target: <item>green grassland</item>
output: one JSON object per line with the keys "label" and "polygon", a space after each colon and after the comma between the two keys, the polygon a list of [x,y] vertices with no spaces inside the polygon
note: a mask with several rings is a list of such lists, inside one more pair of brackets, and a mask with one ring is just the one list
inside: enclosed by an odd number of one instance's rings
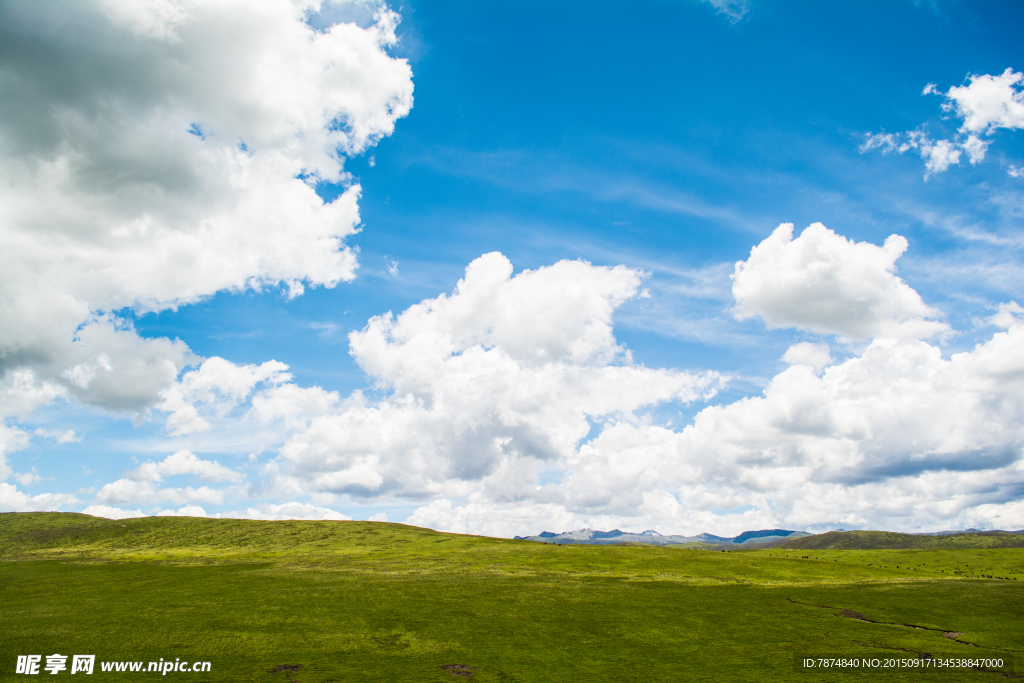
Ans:
{"label": "green grassland", "polygon": [[[1012,661],[1024,676],[1024,628],[1024,548],[952,547],[896,549],[768,548],[728,552],[680,547],[558,545],[442,533],[396,524],[364,522],[267,522],[164,517],[113,521],[66,513],[0,514],[0,680],[34,680],[14,672],[18,654],[97,654],[97,660],[211,660],[211,673],[94,673],[87,681],[154,680],[289,682],[470,681],[516,683],[631,681],[1003,681]],[[793,657],[820,655],[919,659],[919,655],[1004,658],[1003,671],[919,669],[800,671]],[[77,680],[67,673],[41,673],[41,680]],[[301,665],[273,673],[281,665]]]}
{"label": "green grassland", "polygon": [[1024,534],[997,531],[973,533],[962,533],[940,536],[918,535],[879,531],[856,531],[840,532],[834,531],[828,533],[789,540],[785,539],[765,546],[798,549],[842,549],[846,550],[867,549],[967,549],[990,548],[1024,548]]}

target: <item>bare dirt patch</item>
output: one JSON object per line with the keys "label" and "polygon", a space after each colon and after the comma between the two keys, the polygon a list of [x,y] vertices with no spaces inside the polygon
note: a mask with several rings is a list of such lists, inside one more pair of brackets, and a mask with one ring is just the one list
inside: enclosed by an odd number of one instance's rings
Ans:
{"label": "bare dirt patch", "polygon": [[270,673],[295,672],[299,671],[302,665],[296,664],[282,664],[275,666],[269,670]]}
{"label": "bare dirt patch", "polygon": [[873,621],[861,613],[860,613],[847,609],[843,609],[840,613],[843,617],[851,618],[864,621]]}
{"label": "bare dirt patch", "polygon": [[292,674],[299,671],[302,665],[298,664],[282,664],[275,666],[267,671],[270,673],[284,673],[288,681],[292,683],[298,683],[296,679],[292,678]]}
{"label": "bare dirt patch", "polygon": [[458,664],[450,664],[446,665],[441,665],[439,668],[443,669],[449,672],[452,676],[463,677],[467,678],[472,676],[475,670],[473,666]]}

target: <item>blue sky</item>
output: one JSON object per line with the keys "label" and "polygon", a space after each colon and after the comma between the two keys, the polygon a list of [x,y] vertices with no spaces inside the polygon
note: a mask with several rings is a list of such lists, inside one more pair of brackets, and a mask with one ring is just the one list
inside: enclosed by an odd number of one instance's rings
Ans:
{"label": "blue sky", "polygon": [[[919,159],[866,156],[857,152],[865,132],[911,129],[925,121],[942,126],[937,99],[919,95],[929,81],[959,85],[967,73],[1000,73],[1014,54],[1015,40],[1005,15],[977,16],[979,9],[1008,11],[1014,7],[951,8],[893,4],[884,14],[808,4],[758,6],[736,25],[702,3],[655,3],[646,11],[627,11],[617,4],[426,3],[403,9],[402,44],[393,52],[411,59],[417,88],[415,110],[387,140],[346,165],[362,185],[361,269],[356,283],[287,302],[280,296],[220,296],[210,305],[138,320],[139,331],[148,336],[179,336],[201,355],[221,355],[246,363],[281,358],[305,381],[345,391],[364,386],[364,377],[345,357],[345,335],[374,315],[450,290],[470,260],[487,251],[500,250],[521,270],[577,257],[608,266],[628,260],[670,281],[672,272],[696,271],[744,259],[753,245],[782,221],[802,227],[818,220],[852,239],[879,243],[896,231],[914,243],[900,267],[967,245],[912,213],[958,214],[971,205],[969,220],[1004,225],[987,200],[991,182],[1012,192],[1020,186],[997,165],[922,181]],[[710,354],[717,367],[727,348],[680,348],[686,337],[641,333],[627,343],[651,363],[691,366],[691,354]],[[667,303],[680,318],[696,305],[715,316],[728,306],[681,300]],[[214,331],[211,317],[234,322],[253,343]],[[310,328],[298,344],[295,326],[333,322],[336,334]],[[1007,131],[999,150],[1013,160],[1021,151]],[[930,301],[956,294],[918,282]],[[1002,296],[1019,297],[1019,289],[992,288]],[[741,350],[729,362],[742,363],[750,354]],[[750,335],[749,344],[764,344],[762,335]],[[323,187],[320,194],[332,199],[334,188]],[[961,21],[973,29],[964,40]],[[386,272],[397,261],[398,276]]]}
{"label": "blue sky", "polygon": [[[74,168],[49,194],[36,190],[7,214],[4,238],[27,273],[4,284],[12,330],[4,344],[6,508],[84,510],[109,516],[140,514],[384,518],[450,530],[508,535],[583,526],[723,533],[760,528],[1024,528],[1024,480],[1018,347],[1024,168],[1019,6],[1014,3],[694,3],[408,3],[401,6],[327,5],[295,15],[289,3],[254,19],[229,2],[220,12],[108,14],[83,2],[77,17],[7,5],[6,84],[25,89],[27,106],[2,120],[5,196],[25,195],[24,168]],[[470,263],[491,251],[503,254],[515,270],[480,301],[451,294]],[[267,40],[286,15],[295,78],[259,72],[260,57],[277,49]],[[370,320],[443,295],[428,314],[373,341]],[[308,49],[311,26],[330,38],[336,82],[301,76],[323,55]],[[203,27],[236,27],[229,60],[205,42]],[[359,262],[325,265],[324,234],[349,248]],[[204,358],[243,368],[283,362],[243,382]],[[442,357],[424,361],[438,334],[458,338]],[[120,55],[102,47],[110,31],[131,34]],[[275,187],[306,204],[279,213]],[[199,124],[210,139],[186,139],[177,121]],[[267,161],[265,181],[230,173]],[[621,384],[588,383],[609,368],[622,369]],[[489,359],[473,371],[458,364],[475,348]],[[145,143],[166,125],[167,157]],[[321,151],[295,150],[289,140],[318,138]],[[57,29],[77,19],[88,27],[83,39]],[[907,243],[887,257],[880,247],[895,233]],[[768,240],[784,222],[795,225],[789,242]],[[928,422],[946,414],[966,420],[943,430]],[[342,218],[320,216],[346,199],[352,203]],[[973,138],[988,143],[981,158],[969,161]],[[202,394],[186,376],[207,367]],[[60,83],[77,68],[80,84],[69,93]],[[356,64],[338,58],[354,45],[364,52]],[[480,389],[477,401],[456,411],[459,397]],[[201,245],[172,258],[175,240]],[[332,22],[352,19],[348,32],[325,30]],[[498,308],[517,311],[506,329]],[[832,232],[800,233],[815,222]],[[349,333],[370,340],[360,352]],[[59,57],[42,64],[40,46]],[[347,138],[330,137],[338,119]],[[584,270],[554,265],[580,259]],[[502,272],[492,258],[480,269]]]}

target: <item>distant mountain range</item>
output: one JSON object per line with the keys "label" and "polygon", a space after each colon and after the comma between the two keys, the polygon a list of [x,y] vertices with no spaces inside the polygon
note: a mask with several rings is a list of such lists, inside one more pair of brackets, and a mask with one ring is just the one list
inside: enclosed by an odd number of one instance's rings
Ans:
{"label": "distant mountain range", "polygon": [[[515,539],[558,544],[589,544],[608,545],[626,543],[641,543],[657,545],[671,545],[693,543],[701,543],[733,547],[769,543],[784,540],[793,540],[815,535],[808,532],[778,529],[746,531],[734,537],[722,537],[705,533],[693,536],[673,535],[663,535],[652,529],[638,533],[625,532],[620,530],[602,531],[590,529],[583,529],[560,533],[544,531],[537,535],[525,537],[515,535]],[[901,536],[948,536],[960,534],[1024,534],[1024,530],[1006,532],[1002,531],[982,531],[973,528],[956,531],[920,532],[916,534],[895,534]],[[857,534],[885,532],[850,532],[840,529],[836,532]]]}
{"label": "distant mountain range", "polygon": [[659,545],[694,543],[701,543],[732,546],[757,543],[767,543],[784,539],[794,539],[812,535],[807,532],[778,529],[746,531],[734,537],[722,537],[705,533],[694,536],[670,535],[663,535],[652,529],[638,533],[624,532],[617,529],[610,531],[601,531],[588,529],[558,533],[545,531],[535,536],[522,537],[516,535],[516,539],[559,544],[598,544],[641,543]]}

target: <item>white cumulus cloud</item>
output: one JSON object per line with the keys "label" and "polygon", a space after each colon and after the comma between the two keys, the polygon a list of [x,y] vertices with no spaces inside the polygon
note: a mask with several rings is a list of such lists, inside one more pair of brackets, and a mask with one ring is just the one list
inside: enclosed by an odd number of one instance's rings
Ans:
{"label": "white cumulus cloud", "polygon": [[790,346],[782,357],[783,361],[792,365],[799,364],[811,366],[817,371],[832,363],[829,345],[822,343],[801,342]]}
{"label": "white cumulus cloud", "polygon": [[91,505],[82,510],[83,515],[84,514],[116,520],[143,517],[147,515],[140,510],[126,510],[121,508],[105,505]]}
{"label": "white cumulus cloud", "polygon": [[1024,325],[1017,324],[970,351],[943,358],[940,349],[918,340],[877,339],[863,354],[827,368],[819,377],[809,364],[795,364],[772,379],[762,395],[704,409],[683,429],[622,420],[608,423],[596,438],[582,445],[559,477],[517,500],[502,496],[499,487],[478,487],[457,503],[449,496],[421,506],[407,522],[456,532],[506,535],[585,528],[655,529],[690,534],[712,529],[723,535],[756,528],[827,529],[834,526],[926,530],[972,526],[983,528],[1024,528],[1024,452]]}
{"label": "white cumulus cloud", "polygon": [[946,324],[927,319],[937,316],[937,312],[925,304],[917,293],[895,274],[897,260],[907,249],[907,239],[892,234],[881,247],[865,242],[857,243],[835,233],[819,223],[812,224],[794,240],[793,224],[781,224],[768,238],[752,249],[749,259],[736,263],[732,289],[736,302],[734,313],[739,320],[759,316],[771,327],[793,327],[851,338],[892,337],[928,337],[947,332]]}
{"label": "white cumulus cloud", "polygon": [[773,516],[778,523],[799,526],[834,523],[892,528],[912,528],[939,524],[980,504],[1013,501],[1024,487],[1022,448],[1024,441],[1024,326],[1016,325],[973,350],[943,359],[940,349],[918,340],[876,339],[862,355],[826,369],[819,378],[808,365],[796,364],[773,378],[761,396],[705,409],[682,432],[650,425],[615,424],[580,450],[587,467],[573,473],[580,491],[605,506],[641,507],[644,482],[678,482],[677,497],[685,509],[709,511],[749,505]]}
{"label": "white cumulus cloud", "polygon": [[584,528],[658,529],[691,534],[713,529],[722,534],[771,527],[825,529],[833,526],[928,530],[965,526],[1024,528],[1020,499],[1024,484],[1024,326],[1017,303],[1002,304],[991,322],[1005,329],[971,350],[944,358],[940,348],[918,338],[947,328],[926,318],[935,314],[894,272],[894,263],[907,246],[901,237],[891,238],[884,247],[849,241],[818,225],[793,241],[792,226],[783,226],[737,267],[737,308],[775,324],[873,340],[860,355],[835,364],[826,344],[803,342],[792,345],[783,357],[791,366],[770,380],[762,395],[703,409],[684,429],[616,416],[606,421],[596,436],[559,463],[559,471],[542,482],[527,479],[509,462],[464,491],[454,490],[417,509],[407,522],[444,530],[505,535]]}
{"label": "white cumulus cloud", "polygon": [[192,475],[203,481],[240,481],[244,479],[244,475],[221,465],[217,461],[202,460],[190,451],[183,450],[170,455],[158,463],[148,462],[141,465],[129,474],[129,478],[135,481],[161,481],[165,476]]}
{"label": "white cumulus cloud", "polygon": [[[295,385],[282,364],[238,365],[212,358],[174,384],[172,414],[191,405],[214,431],[243,424],[263,442],[282,444],[260,470],[263,481],[245,481],[241,473],[185,450],[142,465],[100,488],[88,510],[107,516],[152,513],[199,515],[228,501],[246,501],[209,516],[260,519],[349,519],[329,504],[419,505],[406,522],[449,531],[510,535],[588,527],[731,534],[750,529],[853,527],[931,530],[959,525],[1024,528],[1020,500],[1024,485],[1024,318],[1018,303],[1002,303],[988,322],[1001,329],[969,351],[948,355],[928,339],[949,329],[894,270],[907,241],[893,235],[882,246],[853,242],[816,223],[794,239],[791,225],[782,225],[736,266],[733,280],[737,315],[760,316],[770,325],[869,340],[858,355],[837,363],[825,342],[796,341],[782,357],[789,366],[770,380],[761,394],[701,409],[690,423],[672,425],[663,415],[675,403],[712,398],[723,381],[718,375],[638,365],[613,333],[615,311],[643,291],[644,272],[571,260],[517,273],[506,257],[494,252],[472,261],[452,292],[376,317],[350,336],[350,352],[376,386],[350,395]],[[0,503],[11,509],[52,509],[75,502],[72,497],[29,496],[4,483]],[[173,487],[162,482],[175,475],[228,483],[228,487]],[[11,431],[9,441],[14,449],[29,436]]]}
{"label": "white cumulus cloud", "polygon": [[177,516],[200,517],[208,517],[205,509],[200,506],[194,505],[187,505],[175,510],[162,510],[158,512],[156,516]]}
{"label": "white cumulus cloud", "polygon": [[[327,520],[346,521],[352,518],[331,509],[298,502],[291,502],[282,504],[264,504],[239,510],[209,515],[203,507],[196,505],[187,505],[174,509],[158,510],[155,516],[175,516],[208,517],[228,519],[279,520]],[[150,516],[140,510],[127,510],[105,505],[90,505],[82,513],[113,519],[123,519]]]}
{"label": "white cumulus cloud", "polygon": [[496,252],[472,261],[453,293],[424,301],[396,315],[373,317],[363,330],[350,334],[350,353],[388,396],[372,402],[358,392],[342,402],[319,390],[271,389],[253,399],[254,413],[269,421],[279,415],[296,426],[309,424],[282,446],[274,475],[281,490],[375,496],[461,495],[483,480],[502,491],[501,495],[517,497],[535,489],[540,470],[564,462],[591,430],[591,422],[632,415],[635,411],[664,402],[697,400],[713,395],[720,381],[713,373],[697,374],[635,365],[613,336],[611,319],[616,308],[638,294],[643,273],[624,267],[598,267],[582,261],[565,261],[514,276],[511,262]]}
{"label": "white cumulus cloud", "polygon": [[128,478],[123,478],[104,485],[97,493],[93,503],[101,505],[131,503],[169,502],[179,504],[198,502],[213,505],[221,505],[224,501],[224,491],[204,486],[199,487],[159,488],[151,481],[141,481]]}
{"label": "white cumulus cloud", "polygon": [[989,319],[989,323],[998,327],[1005,329],[1024,322],[1024,308],[1015,301],[1000,303],[997,308],[997,313]]}
{"label": "white cumulus cloud", "polygon": [[[190,0],[141,0],[129,3],[100,1],[67,3],[5,3],[0,6],[0,41],[4,65],[0,78],[5,105],[0,110],[0,335],[0,418],[24,417],[32,405],[61,396],[139,418],[161,400],[174,411],[167,430],[178,435],[201,432],[210,424],[192,402],[208,400],[215,381],[220,398],[232,399],[251,374],[249,365],[234,373],[214,362],[171,392],[182,369],[199,361],[181,341],[140,338],[129,322],[110,313],[128,307],[138,312],[157,311],[194,302],[220,291],[285,286],[293,297],[309,285],[330,287],[354,277],[357,256],[344,240],[357,231],[359,186],[343,170],[344,159],[369,149],[411,110],[413,88],[409,63],[387,54],[395,40],[396,14],[379,5],[370,22],[323,25],[320,2],[296,0],[197,2]],[[347,186],[336,200],[324,203],[314,190],[321,181]],[[10,392],[31,400],[6,402]]]}
{"label": "white cumulus cloud", "polygon": [[63,507],[74,505],[80,502],[74,495],[66,494],[44,493],[32,496],[20,491],[13,485],[0,481],[0,512],[51,511],[58,511]]}
{"label": "white cumulus cloud", "polygon": [[30,442],[30,438],[28,434],[20,429],[0,423],[0,480],[6,479],[12,474],[12,470],[7,463],[6,458],[6,454],[26,448]]}
{"label": "white cumulus cloud", "polygon": [[948,107],[954,109],[959,117],[963,119],[962,131],[977,134],[992,134],[997,128],[1014,129],[1024,128],[1024,92],[1020,85],[1024,78],[1024,74],[1015,72],[1009,68],[999,75],[970,75],[968,85],[951,87],[945,95],[948,101]]}
{"label": "white cumulus cloud", "polygon": [[291,502],[282,504],[264,504],[239,510],[217,514],[213,517],[221,518],[267,520],[323,520],[346,521],[352,518],[331,509],[298,502]]}
{"label": "white cumulus cloud", "polygon": [[[223,417],[233,408],[247,399],[256,385],[261,383],[280,384],[290,379],[286,365],[276,361],[268,361],[258,366],[253,364],[239,365],[218,357],[205,359],[198,369],[184,373],[180,380],[161,392],[162,401],[155,407],[170,413],[165,424],[166,431],[173,437],[208,431],[211,427],[208,417]],[[201,414],[200,407],[206,415]]]}
{"label": "white cumulus cloud", "polygon": [[77,442],[81,441],[82,436],[76,434],[74,430],[70,429],[64,430],[53,430],[38,428],[33,433],[34,435],[51,439],[59,444],[64,444]]}

